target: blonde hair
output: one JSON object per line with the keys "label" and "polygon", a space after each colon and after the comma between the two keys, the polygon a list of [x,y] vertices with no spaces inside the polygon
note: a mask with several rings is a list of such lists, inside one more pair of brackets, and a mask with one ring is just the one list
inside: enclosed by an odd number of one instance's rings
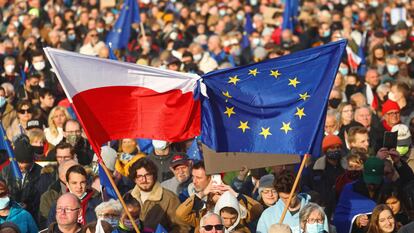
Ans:
{"label": "blonde hair", "polygon": [[57,129],[57,127],[54,122],[53,119],[56,112],[57,111],[63,111],[66,117],[66,120],[72,119],[71,118],[66,108],[61,106],[56,106],[51,110],[49,115],[48,118],[48,123],[50,132],[52,136],[57,137],[59,133]]}
{"label": "blonde hair", "polygon": [[36,140],[45,141],[45,135],[43,130],[37,128],[33,128],[35,129],[32,129],[27,132],[27,136],[29,137],[30,143],[34,143]]}

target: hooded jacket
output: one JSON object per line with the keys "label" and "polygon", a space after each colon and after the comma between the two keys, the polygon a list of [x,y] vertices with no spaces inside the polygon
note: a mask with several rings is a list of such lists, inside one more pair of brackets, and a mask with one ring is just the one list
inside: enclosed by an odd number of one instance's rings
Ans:
{"label": "hooded jacket", "polygon": [[19,228],[21,232],[32,233],[36,233],[38,232],[38,228],[35,221],[34,220],[30,213],[23,209],[20,205],[13,201],[11,201],[10,204],[10,208],[8,216],[4,219],[5,218],[0,218],[0,224],[4,223],[5,222],[11,222],[17,225]]}
{"label": "hooded jacket", "polygon": [[236,230],[243,228],[247,228],[240,224],[240,220],[246,218],[247,216],[247,211],[245,207],[239,204],[239,202],[235,196],[233,195],[228,191],[227,191],[221,195],[216,204],[214,209],[214,213],[220,215],[220,211],[225,207],[230,207],[236,210],[238,214],[237,219],[232,226],[231,226],[225,230],[226,233],[230,233]]}

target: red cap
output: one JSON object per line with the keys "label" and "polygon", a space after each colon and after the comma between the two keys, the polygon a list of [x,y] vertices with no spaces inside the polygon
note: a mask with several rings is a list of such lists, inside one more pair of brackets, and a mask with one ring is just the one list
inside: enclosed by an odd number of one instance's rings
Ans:
{"label": "red cap", "polygon": [[400,111],[400,107],[399,106],[396,102],[389,100],[388,100],[383,104],[382,109],[382,115],[384,115],[389,112],[389,111],[394,110]]}
{"label": "red cap", "polygon": [[341,140],[338,136],[334,135],[328,135],[324,137],[322,144],[322,149],[324,153],[328,150],[327,149],[335,145],[339,145],[342,146],[342,144],[343,144]]}

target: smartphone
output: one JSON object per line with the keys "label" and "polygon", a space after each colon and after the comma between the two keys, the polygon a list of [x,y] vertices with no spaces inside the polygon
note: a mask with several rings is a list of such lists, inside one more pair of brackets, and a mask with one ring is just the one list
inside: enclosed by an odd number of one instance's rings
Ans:
{"label": "smartphone", "polygon": [[221,175],[219,174],[215,174],[213,175],[212,176],[212,184],[215,185],[221,185],[223,183],[221,177]]}
{"label": "smartphone", "polygon": [[383,144],[383,148],[384,147],[389,149],[398,147],[397,146],[397,143],[398,131],[394,132],[384,132]]}

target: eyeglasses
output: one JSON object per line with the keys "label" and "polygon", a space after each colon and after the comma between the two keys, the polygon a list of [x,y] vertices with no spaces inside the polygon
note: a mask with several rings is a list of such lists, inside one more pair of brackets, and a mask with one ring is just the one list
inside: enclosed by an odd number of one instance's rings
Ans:
{"label": "eyeglasses", "polygon": [[316,222],[320,224],[323,224],[324,222],[324,220],[322,219],[318,219],[308,218],[307,221],[307,223],[312,224],[314,224]]}
{"label": "eyeglasses", "polygon": [[142,175],[138,175],[137,173],[136,179],[142,179],[143,178],[148,179],[152,177],[153,175],[149,173]]}
{"label": "eyeglasses", "polygon": [[223,224],[219,224],[215,225],[206,225],[202,227],[207,231],[209,231],[213,230],[213,228],[216,230],[223,230],[224,226]]}
{"label": "eyeglasses", "polygon": [[74,209],[66,207],[65,208],[61,207],[57,207],[59,208],[56,208],[56,212],[59,213],[64,213],[62,212],[69,213],[74,212],[80,209],[81,208],[72,208]]}
{"label": "eyeglasses", "polygon": [[29,109],[22,109],[18,110],[18,113],[23,114],[27,113],[30,114],[32,113],[32,111],[29,107]]}

